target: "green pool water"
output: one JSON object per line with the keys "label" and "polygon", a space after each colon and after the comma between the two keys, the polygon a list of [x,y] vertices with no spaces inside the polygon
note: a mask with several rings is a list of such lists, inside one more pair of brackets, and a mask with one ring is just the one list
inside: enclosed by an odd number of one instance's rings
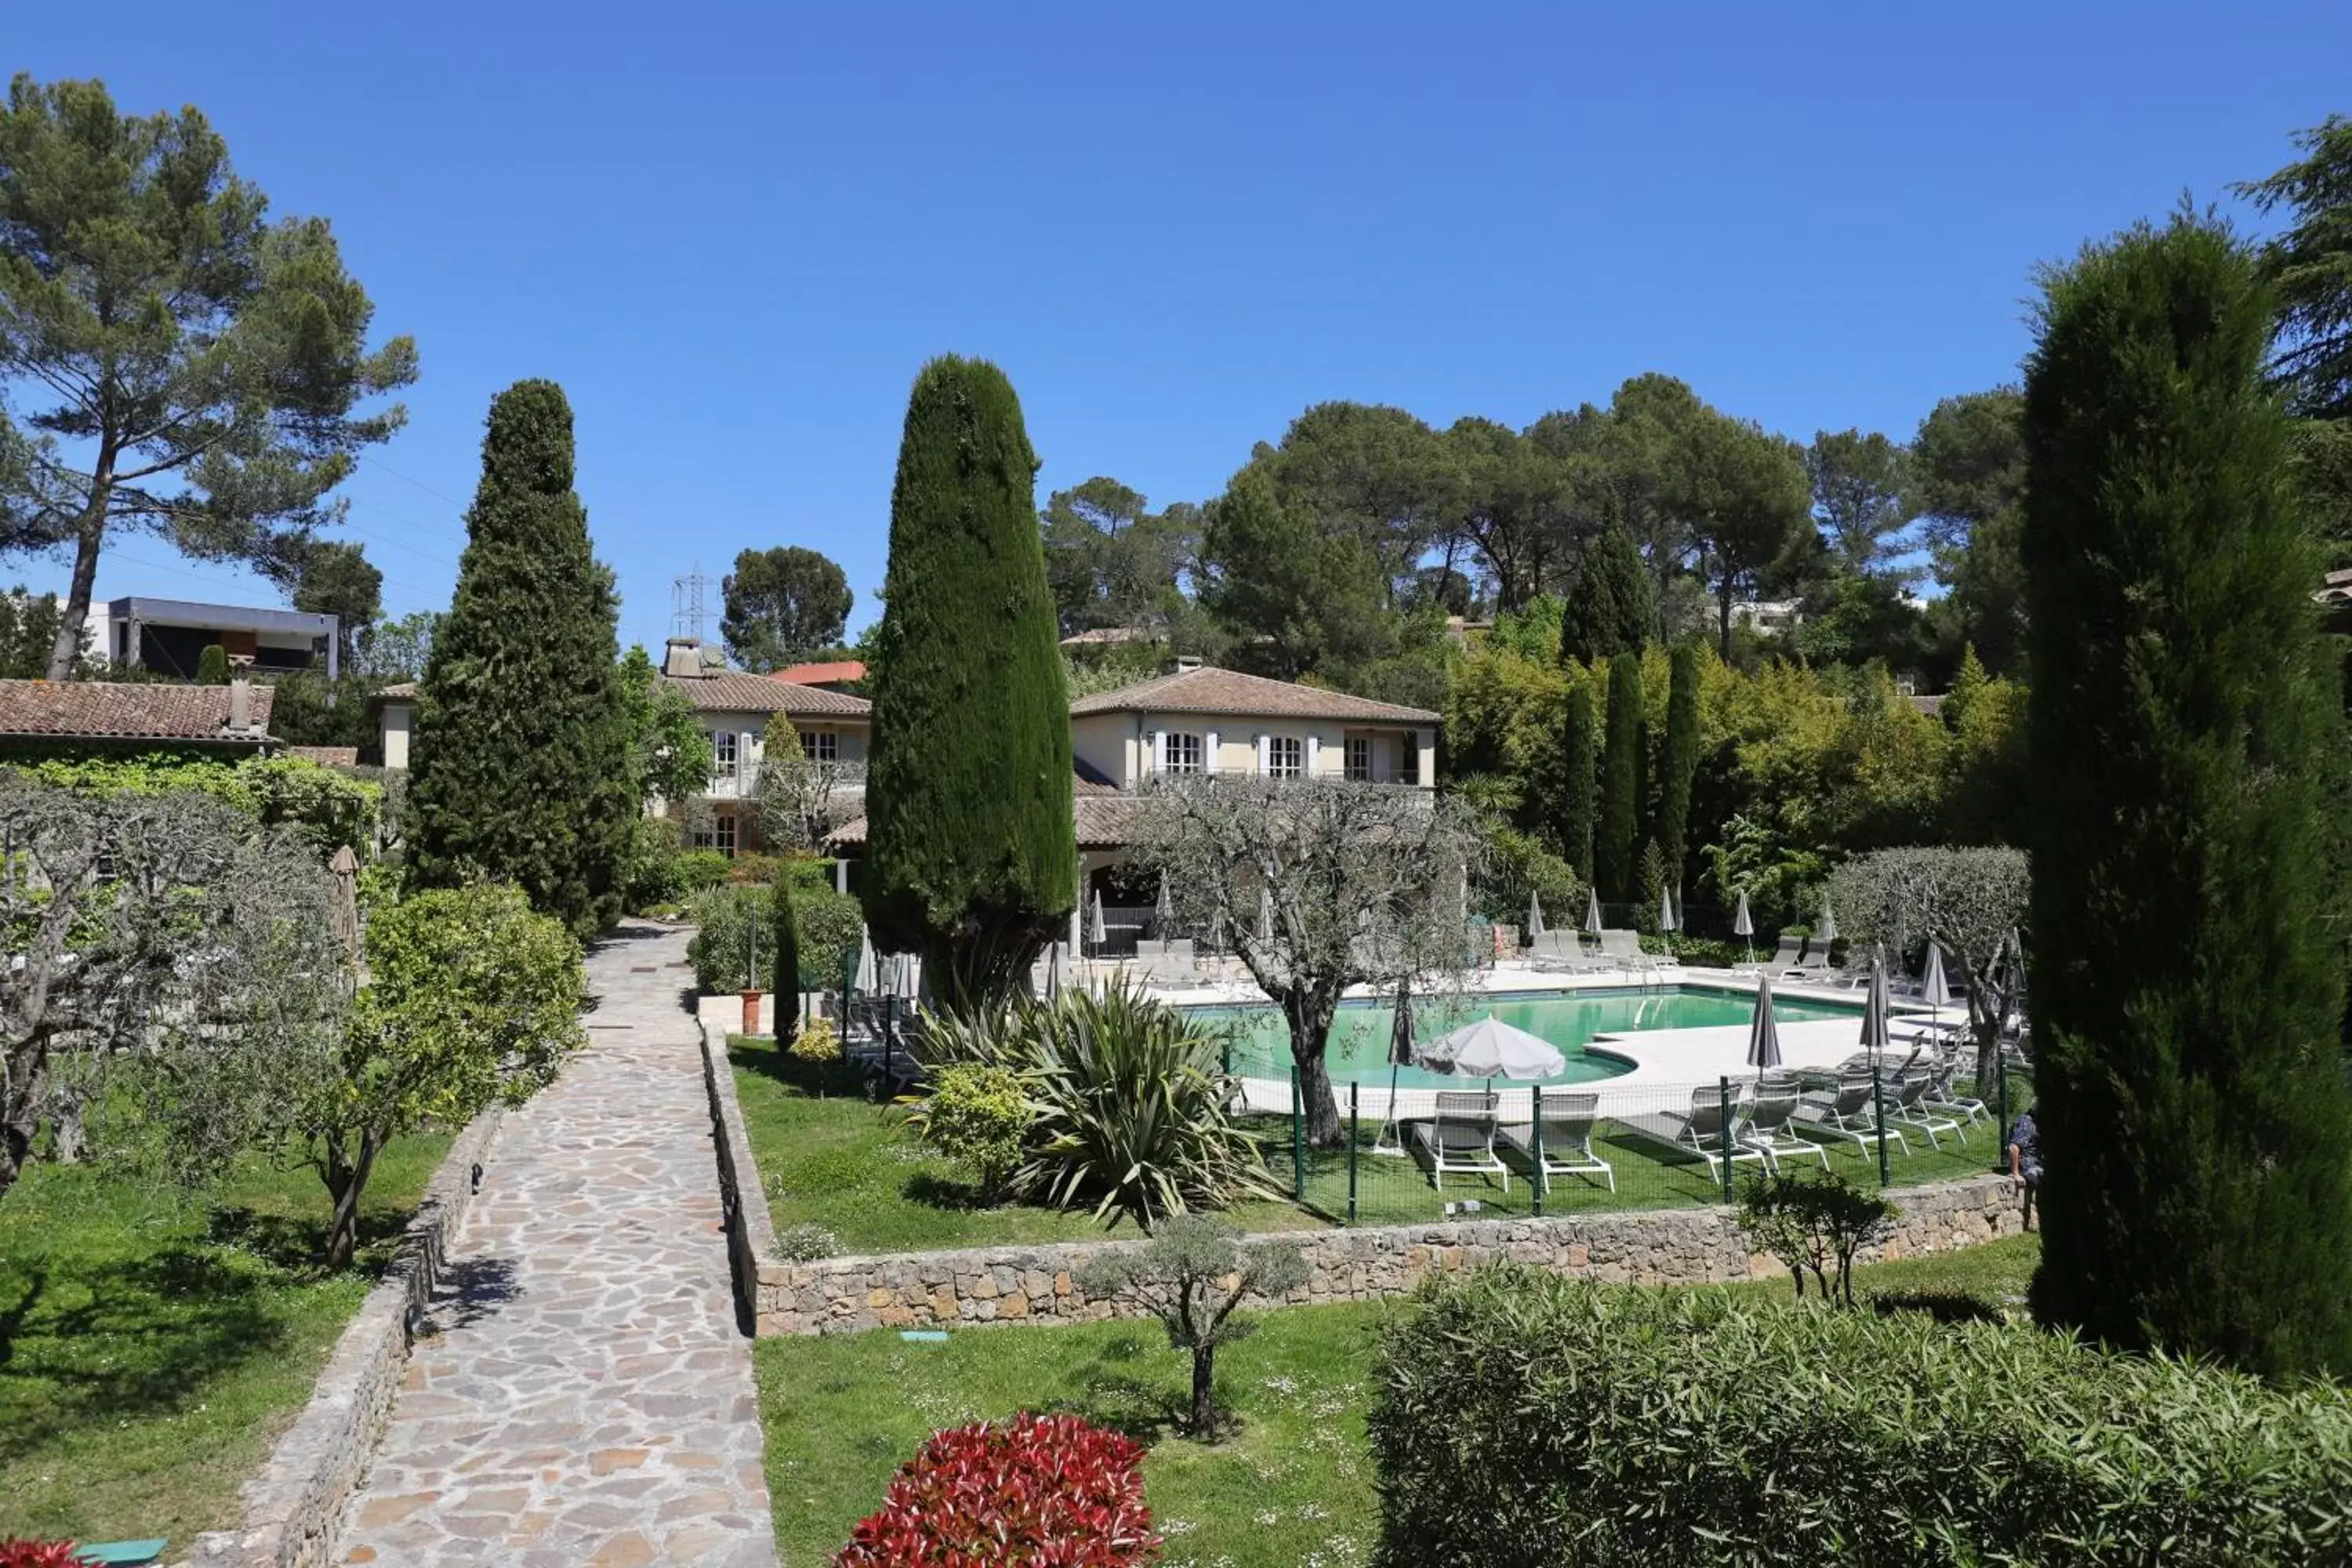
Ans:
{"label": "green pool water", "polygon": [[[1587,1047],[1597,1034],[1747,1024],[1753,1015],[1753,997],[1742,993],[1691,986],[1475,997],[1456,1015],[1434,1001],[1416,1005],[1415,1038],[1430,1040],[1488,1014],[1558,1046],[1567,1059],[1566,1071],[1546,1082],[1569,1085],[1612,1078],[1632,1070],[1630,1061]],[[1230,1034],[1232,1071],[1243,1077],[1288,1079],[1291,1064],[1287,1028],[1277,1009],[1261,1005],[1192,1009],[1195,1018]],[[1385,1085],[1390,1078],[1387,1051],[1393,1023],[1393,1006],[1385,1003],[1344,1003],[1333,1026],[1326,1055],[1331,1076],[1338,1083],[1355,1079]],[[1856,1016],[1857,1009],[1842,1005],[1774,998],[1774,1018],[1783,1024]],[[1399,1087],[1444,1087],[1453,1080],[1413,1067],[1398,1068]]]}

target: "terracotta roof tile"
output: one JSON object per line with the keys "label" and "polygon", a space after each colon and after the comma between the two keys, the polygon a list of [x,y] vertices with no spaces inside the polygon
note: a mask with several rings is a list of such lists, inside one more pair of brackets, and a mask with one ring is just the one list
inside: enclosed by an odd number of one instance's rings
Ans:
{"label": "terracotta roof tile", "polygon": [[1079,699],[1072,704],[1072,716],[1121,711],[1156,711],[1286,717],[1336,721],[1433,725],[1441,721],[1437,713],[1222,668],[1202,666]]}
{"label": "terracotta roof tile", "polygon": [[0,735],[97,739],[175,740],[263,743],[276,696],[269,685],[256,683],[250,689],[250,728],[236,732],[228,729],[231,690],[227,686],[0,679]]}
{"label": "terracotta roof tile", "polygon": [[709,712],[754,712],[865,719],[870,712],[870,703],[861,698],[741,671],[694,678],[664,678],[670,685],[683,692],[696,710]]}
{"label": "terracotta roof tile", "polygon": [[797,684],[813,685],[862,680],[867,673],[866,663],[856,660],[839,660],[803,663],[769,672],[767,679]]}

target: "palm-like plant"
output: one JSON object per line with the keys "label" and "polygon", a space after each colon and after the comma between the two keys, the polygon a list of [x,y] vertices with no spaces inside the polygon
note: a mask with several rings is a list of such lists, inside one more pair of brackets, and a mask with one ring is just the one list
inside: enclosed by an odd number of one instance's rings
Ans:
{"label": "palm-like plant", "polygon": [[1060,1207],[1091,1203],[1097,1218],[1129,1217],[1147,1228],[1169,1214],[1227,1205],[1244,1196],[1279,1197],[1254,1139],[1229,1114],[1238,1086],[1223,1069],[1218,1038],[1171,1007],[1121,986],[1099,997],[1071,992],[1052,1002],[1020,1001],[976,1016],[936,1016],[927,1020],[920,1049],[929,1064],[988,1063],[1016,1072],[1034,1112],[1022,1163],[1007,1184],[1014,1194]]}

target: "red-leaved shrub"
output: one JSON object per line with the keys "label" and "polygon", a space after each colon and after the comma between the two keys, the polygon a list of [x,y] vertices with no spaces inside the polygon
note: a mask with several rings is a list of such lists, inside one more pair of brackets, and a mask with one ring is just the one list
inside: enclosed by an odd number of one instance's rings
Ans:
{"label": "red-leaved shrub", "polygon": [[835,1562],[836,1568],[1124,1568],[1156,1562],[1161,1540],[1152,1532],[1139,1468],[1144,1450],[1127,1436],[1096,1428],[1074,1415],[1024,1413],[1004,1424],[981,1424],[937,1432],[892,1480],[880,1510],[863,1521]]}
{"label": "red-leaved shrub", "polygon": [[40,1542],[13,1537],[0,1541],[0,1568],[83,1568],[89,1560],[81,1555],[74,1543],[68,1542]]}

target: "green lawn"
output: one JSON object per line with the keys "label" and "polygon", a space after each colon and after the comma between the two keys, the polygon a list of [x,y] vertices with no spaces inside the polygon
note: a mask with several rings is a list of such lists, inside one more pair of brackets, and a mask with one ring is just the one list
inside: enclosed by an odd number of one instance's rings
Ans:
{"label": "green lawn", "polygon": [[[902,1110],[866,1102],[855,1079],[838,1070],[825,1075],[781,1055],[767,1037],[730,1037],[730,1055],[746,1128],[776,1231],[812,1223],[833,1233],[845,1253],[891,1252],[1090,1239],[1106,1234],[1091,1215],[1017,1203],[982,1208],[952,1163],[927,1152],[907,1132]],[[1322,1223],[1283,1203],[1244,1205],[1232,1213],[1236,1223],[1250,1230],[1292,1228]]]}
{"label": "green lawn", "polygon": [[[878,1503],[892,1474],[936,1427],[1034,1409],[1066,1409],[1133,1434],[1150,1447],[1143,1472],[1157,1526],[1169,1536],[1165,1568],[1296,1568],[1366,1563],[1379,1526],[1363,1430],[1373,1327],[1397,1302],[1292,1309],[1265,1316],[1261,1331],[1219,1355],[1219,1401],[1243,1418],[1239,1432],[1212,1446],[1171,1436],[1166,1415],[1182,1403],[1189,1369],[1150,1321],[960,1331],[943,1344],[908,1344],[889,1331],[820,1339],[765,1339],[755,1345],[774,1519],[783,1561],[821,1563]],[[1966,1290],[1998,1303],[2022,1293],[2039,1253],[2038,1237],[2024,1237],[1961,1252],[1864,1268],[1858,1279],[1863,1291]],[[1712,1289],[1787,1296],[1784,1280]]]}
{"label": "green lawn", "polygon": [[[856,1080],[839,1070],[826,1075],[781,1056],[765,1037],[735,1036],[729,1042],[739,1097],[776,1230],[813,1223],[833,1233],[846,1253],[888,1252],[1086,1239],[1103,1233],[1089,1216],[1023,1205],[980,1208],[952,1164],[928,1153],[905,1132],[903,1112],[863,1100]],[[1533,1189],[1517,1173],[1506,1190],[1500,1180],[1449,1175],[1439,1191],[1418,1158],[1371,1153],[1377,1129],[1365,1124],[1358,1131],[1355,1223],[1367,1226],[1441,1220],[1447,1203],[1475,1202],[1481,1214],[1503,1217],[1529,1214]],[[1706,1166],[1604,1126],[1596,1146],[1617,1172],[1614,1194],[1594,1179],[1556,1177],[1545,1213],[1720,1203],[1721,1191]],[[1345,1222],[1349,1215],[1349,1159],[1344,1152],[1315,1151],[1307,1154],[1305,1209],[1283,1203],[1245,1204],[1231,1215],[1246,1230],[1277,1230]],[[1993,1129],[1979,1123],[1964,1148],[1945,1134],[1943,1152],[1932,1152],[1924,1134],[1910,1134],[1911,1154],[1893,1153],[1890,1172],[1898,1187],[1980,1174],[1996,1160]],[[1270,1173],[1287,1190],[1294,1177],[1287,1117],[1256,1119]],[[1875,1184],[1875,1159],[1847,1142],[1828,1150],[1832,1165],[1861,1184]]]}
{"label": "green lawn", "polygon": [[446,1137],[398,1140],[379,1158],[363,1209],[363,1253],[355,1269],[331,1276],[311,1263],[324,1237],[329,1203],[317,1176],[249,1162],[205,1205],[79,1166],[33,1165],[0,1203],[0,1538],[12,1533],[95,1540],[167,1535],[181,1547],[197,1531],[235,1523],[240,1486],[303,1405],[336,1337],[389,1258],[399,1231],[447,1145]]}

